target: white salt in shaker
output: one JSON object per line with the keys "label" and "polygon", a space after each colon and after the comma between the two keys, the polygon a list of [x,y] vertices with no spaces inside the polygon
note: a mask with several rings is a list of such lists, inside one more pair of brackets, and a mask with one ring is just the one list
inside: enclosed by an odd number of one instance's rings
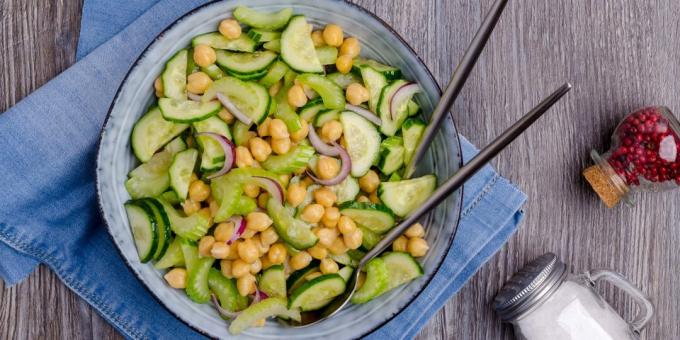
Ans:
{"label": "white salt in shaker", "polygon": [[[653,314],[653,306],[643,293],[620,274],[607,270],[594,270],[578,275],[569,274],[565,264],[560,261],[555,254],[547,253],[529,263],[512,277],[504,286],[494,300],[493,307],[504,322],[512,323],[518,340],[583,340],[587,339],[610,340],[639,340],[639,332],[651,318]],[[638,317],[630,323],[625,321],[598,293],[594,288],[596,283],[602,280],[608,281],[631,296],[640,306]]]}

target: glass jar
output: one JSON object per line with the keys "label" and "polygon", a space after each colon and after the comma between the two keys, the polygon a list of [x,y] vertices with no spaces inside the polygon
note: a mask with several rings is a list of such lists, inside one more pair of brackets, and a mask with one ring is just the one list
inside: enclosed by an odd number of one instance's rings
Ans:
{"label": "glass jar", "polygon": [[[568,274],[565,265],[553,253],[547,253],[529,263],[512,277],[504,286],[494,300],[494,308],[504,322],[512,323],[518,340],[580,340],[587,339],[610,340],[637,340],[641,330],[653,315],[653,306],[643,293],[620,274],[607,270],[595,270],[578,275]],[[640,312],[633,322],[626,322],[602,297],[594,288],[598,281],[608,281],[631,296],[640,305]]]}
{"label": "glass jar", "polygon": [[632,193],[639,191],[662,191],[677,188],[680,184],[680,123],[667,107],[656,106],[639,110],[626,116],[616,129],[612,137],[611,149],[600,156],[594,149],[590,154],[595,164],[582,172],[584,176],[605,204],[612,209],[621,200],[632,206],[634,202]]}

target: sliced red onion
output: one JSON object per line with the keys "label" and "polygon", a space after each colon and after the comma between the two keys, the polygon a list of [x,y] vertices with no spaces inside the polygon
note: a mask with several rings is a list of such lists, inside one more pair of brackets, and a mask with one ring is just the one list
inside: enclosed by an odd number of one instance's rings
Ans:
{"label": "sliced red onion", "polygon": [[246,228],[246,220],[241,216],[233,216],[228,219],[228,221],[234,222],[234,231],[232,235],[228,241],[227,242],[228,245],[230,245],[241,237],[241,235],[245,232]]}
{"label": "sliced red onion", "polygon": [[222,307],[221,306],[215,294],[211,294],[211,300],[214,306],[220,315],[223,317],[231,319],[235,318],[241,313],[239,312],[232,312]]}
{"label": "sliced red onion", "polygon": [[390,114],[392,119],[395,120],[396,118],[398,108],[409,100],[417,93],[421,91],[419,85],[416,83],[407,83],[399,88],[394,94],[390,100]]}
{"label": "sliced red onion", "polygon": [[313,147],[321,154],[334,157],[339,155],[339,150],[336,148],[323,142],[317,134],[313,126],[310,126],[309,130],[308,137]]}
{"label": "sliced red onion", "polygon": [[379,117],[369,110],[359,106],[348,104],[344,106],[349,110],[354,112],[365,118],[374,124],[379,126],[382,124],[382,120]]}
{"label": "sliced red onion", "polygon": [[202,96],[200,95],[189,92],[187,94],[188,99],[192,100],[193,101],[201,102],[202,100]]}
{"label": "sliced red onion", "polygon": [[233,168],[236,156],[235,152],[236,148],[234,144],[228,139],[224,136],[216,133],[210,132],[197,133],[198,136],[206,136],[211,138],[218,142],[222,148],[225,156],[224,164],[222,168],[217,172],[208,176],[207,175],[207,179],[212,179],[223,175],[229,172]]}
{"label": "sliced red onion", "polygon": [[265,177],[257,176],[253,176],[252,179],[256,184],[264,189],[268,192],[270,196],[274,198],[282,204],[284,204],[284,192],[282,187],[279,182],[273,179]]}
{"label": "sliced red onion", "polygon": [[341,146],[334,142],[333,145],[338,149],[342,164],[339,174],[335,177],[331,179],[325,180],[317,178],[308,168],[307,175],[311,178],[316,182],[322,185],[329,186],[336,185],[340,183],[349,175],[351,168],[351,159],[349,155],[346,150],[341,147]]}
{"label": "sliced red onion", "polygon": [[253,298],[252,304],[257,303],[269,297],[268,296],[265,292],[260,291],[257,284],[255,286],[254,300]]}
{"label": "sliced red onion", "polygon": [[250,118],[239,110],[224,94],[218,92],[216,95],[217,98],[225,108],[227,108],[233,115],[235,117],[244,124],[249,126],[253,123],[251,118]]}

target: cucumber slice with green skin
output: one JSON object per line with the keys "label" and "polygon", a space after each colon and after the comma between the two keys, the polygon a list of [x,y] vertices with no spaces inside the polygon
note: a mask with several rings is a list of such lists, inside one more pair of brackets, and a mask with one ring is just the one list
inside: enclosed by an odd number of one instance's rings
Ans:
{"label": "cucumber slice with green skin", "polygon": [[272,64],[267,73],[261,80],[260,78],[260,84],[268,88],[281,80],[285,75],[288,72],[289,68],[284,62],[277,60]]}
{"label": "cucumber slice with green skin", "polygon": [[258,320],[267,318],[277,316],[287,319],[292,319],[296,321],[300,321],[300,312],[296,309],[288,309],[286,299],[278,297],[271,297],[251,305],[240,313],[231,323],[229,327],[229,332],[233,335],[237,335],[254,325]]}
{"label": "cucumber slice with green skin", "polygon": [[185,200],[188,194],[189,185],[191,180],[191,176],[195,168],[198,157],[198,151],[194,149],[189,149],[176,154],[169,169],[170,182],[173,189],[181,200]]}
{"label": "cucumber slice with green skin", "polygon": [[404,159],[405,149],[403,145],[403,141],[401,137],[394,136],[386,139],[381,143],[380,152],[380,159],[378,165],[379,168],[384,175],[389,175],[400,169],[404,163]]}
{"label": "cucumber slice with green skin", "polygon": [[387,206],[381,204],[358,202],[347,202],[340,205],[339,208],[341,214],[348,216],[355,222],[376,233],[381,234],[391,229],[395,224],[395,217],[394,215]]}
{"label": "cucumber slice with green skin", "polygon": [[358,249],[353,249],[355,250],[350,250],[347,252],[348,254],[353,260],[358,261],[359,261],[365,256],[366,252],[363,251]]}
{"label": "cucumber slice with green skin", "polygon": [[164,119],[159,108],[154,106],[134,125],[131,136],[131,143],[134,155],[142,162],[148,162],[156,152],[167,143],[180,134],[190,126],[186,124],[177,124]]}
{"label": "cucumber slice with green skin", "polygon": [[131,171],[128,176],[128,180],[125,182],[125,186],[132,199],[137,199],[145,197],[154,197],[159,195],[169,188],[170,184],[170,179],[168,174],[168,170],[174,156],[169,151],[161,151],[153,156],[147,163],[144,163]]}
{"label": "cucumber slice with green skin", "polygon": [[324,69],[317,56],[315,48],[311,36],[310,28],[304,16],[294,16],[289,22],[281,37],[281,58],[293,69],[302,73],[323,73]]}
{"label": "cucumber slice with green skin", "polygon": [[208,65],[210,66],[200,68],[202,72],[206,73],[212,80],[217,80],[222,78],[226,76],[226,73],[218,66],[214,64]]}
{"label": "cucumber slice with green skin", "polygon": [[244,216],[258,209],[256,199],[243,195],[238,201],[234,209],[234,215],[240,215]]}
{"label": "cucumber slice with green skin", "polygon": [[363,226],[359,225],[358,227],[361,229],[362,233],[362,245],[366,250],[370,250],[371,249],[381,240],[381,235]]}
{"label": "cucumber slice with green skin", "polygon": [[156,200],[152,199],[143,199],[140,203],[145,205],[151,209],[157,222],[157,229],[158,243],[156,251],[153,257],[154,260],[158,260],[164,256],[170,244],[171,232],[169,219],[163,208]]}
{"label": "cucumber slice with green skin", "polygon": [[179,152],[183,151],[187,149],[187,145],[183,138],[181,136],[174,139],[164,147],[164,150],[169,152],[173,155],[174,155]]}
{"label": "cucumber slice with green skin", "polygon": [[163,200],[172,205],[180,204],[182,202],[181,201],[177,195],[174,191],[175,190],[168,190],[160,195],[159,198]]}
{"label": "cucumber slice with green skin", "polygon": [[208,284],[209,288],[217,297],[221,307],[231,312],[238,312],[248,307],[248,296],[241,296],[238,291],[235,280],[224,277],[220,271],[214,268],[210,268],[208,275]]}
{"label": "cucumber slice with green skin", "polygon": [[354,268],[349,266],[346,266],[339,270],[337,274],[341,276],[346,283],[349,279],[350,279],[353,272],[354,272]]}
{"label": "cucumber slice with green skin", "polygon": [[374,112],[376,112],[382,91],[385,86],[387,86],[388,82],[387,78],[381,73],[368,66],[364,66],[359,68],[360,74],[363,80],[365,86],[369,92],[369,109]]}
{"label": "cucumber slice with green skin", "polygon": [[[201,148],[201,171],[213,171],[219,169],[223,166],[225,158],[224,151],[219,143],[211,137],[200,135],[195,137],[198,144]],[[209,118],[192,124],[194,131],[198,134],[208,132],[218,134],[225,137],[231,141],[232,137],[227,123],[217,116],[214,116]]]}
{"label": "cucumber slice with green skin", "polygon": [[342,88],[332,81],[321,75],[308,73],[298,75],[297,80],[301,83],[309,87],[319,94],[322,99],[324,104],[327,108],[341,110],[345,108],[346,101]]}
{"label": "cucumber slice with green skin", "polygon": [[400,173],[394,172],[396,173],[392,173],[388,180],[390,182],[394,182],[402,180],[402,177],[398,174]]}
{"label": "cucumber slice with green skin", "polygon": [[186,51],[188,51],[187,60],[187,69],[186,73],[187,77],[191,74],[199,70],[199,66],[198,66],[193,58],[193,54],[194,52],[193,48],[191,48]]}
{"label": "cucumber slice with green skin", "polygon": [[357,266],[357,262],[350,257],[348,253],[344,253],[337,255],[331,253],[327,256],[339,264],[346,266],[350,266],[353,267]]}
{"label": "cucumber slice with green skin", "polygon": [[207,89],[202,98],[203,103],[209,102],[216,98],[217,93],[219,92],[226,96],[241,112],[250,118],[257,124],[262,123],[269,113],[271,99],[266,88],[259,84],[252,82],[245,82],[233,77],[228,76],[221,79],[214,81],[211,86]]}
{"label": "cucumber slice with green skin", "polygon": [[286,8],[274,13],[265,13],[243,6],[238,6],[233,12],[234,17],[240,22],[248,26],[264,30],[269,30],[271,31],[280,29],[287,25],[293,14],[293,10],[290,8]]}
{"label": "cucumber slice with green skin", "polygon": [[170,204],[162,200],[157,200],[162,206],[169,219],[171,230],[177,235],[187,240],[196,241],[206,234],[210,226],[209,217],[200,213],[196,213],[186,217],[184,217],[177,212]]}
{"label": "cucumber slice with green skin", "polygon": [[409,282],[423,275],[424,272],[422,267],[414,257],[407,253],[403,252],[389,252],[382,255],[381,257],[385,264],[389,273],[390,277],[386,291],[390,290],[405,283]]}
{"label": "cucumber slice with green skin", "polygon": [[281,52],[281,40],[279,39],[275,39],[273,40],[272,40],[263,44],[263,47],[264,49],[279,53]]}
{"label": "cucumber slice with green skin", "polygon": [[379,258],[374,258],[367,263],[365,267],[366,269],[366,279],[364,283],[354,294],[351,299],[351,302],[355,304],[361,304],[369,301],[386,291],[389,284],[390,277],[388,269],[383,259]]}
{"label": "cucumber slice with green skin", "polygon": [[345,74],[338,72],[336,72],[328,75],[327,74],[327,78],[335,83],[339,86],[344,90],[350,85],[354,83],[362,84],[363,81],[362,78],[354,73],[349,73]]}
{"label": "cucumber slice with green skin", "polygon": [[177,123],[191,123],[203,120],[215,115],[221,110],[222,106],[218,101],[202,102],[204,103],[187,100],[181,100],[166,98],[160,98],[158,101],[159,108],[162,114],[164,119]]}
{"label": "cucumber slice with green skin", "polygon": [[395,67],[386,65],[383,64],[371,59],[355,58],[353,62],[353,68],[362,68],[367,66],[380,73],[384,75],[388,81],[402,78],[402,74],[401,70]]}
{"label": "cucumber slice with green skin", "polygon": [[271,41],[277,39],[281,39],[281,32],[267,30],[259,29],[253,28],[255,29],[251,29],[247,32],[247,36],[258,43],[263,43]]}
{"label": "cucumber slice with green skin", "polygon": [[244,74],[236,72],[229,70],[226,71],[227,74],[238,79],[245,81],[258,80],[265,76],[268,70],[267,69],[263,69],[263,70],[257,72]]}
{"label": "cucumber slice with green skin", "polygon": [[271,156],[261,164],[263,168],[272,172],[280,174],[290,174],[306,167],[315,153],[315,149],[311,146],[300,144],[286,154]]}
{"label": "cucumber slice with green skin", "polygon": [[338,204],[346,202],[355,200],[360,191],[360,187],[357,179],[353,177],[349,176],[339,184],[331,187],[331,189],[336,195]]}
{"label": "cucumber slice with green skin", "polygon": [[317,127],[321,127],[326,123],[332,120],[338,120],[340,115],[340,110],[332,109],[323,109],[317,114],[314,122],[314,126]]}
{"label": "cucumber slice with green skin", "polygon": [[409,117],[412,117],[418,115],[420,112],[420,107],[415,101],[411,100],[410,100],[407,105],[407,109]]}
{"label": "cucumber slice with green skin", "polygon": [[324,46],[320,47],[317,47],[315,50],[320,63],[323,65],[335,65],[338,55],[338,49],[334,47],[330,46]]}
{"label": "cucumber slice with green skin", "polygon": [[141,262],[144,263],[152,259],[156,251],[158,243],[157,225],[154,213],[147,206],[134,201],[125,203],[125,207],[137,251]]}
{"label": "cucumber slice with green skin", "polygon": [[345,291],[346,283],[342,277],[336,273],[322,275],[303,284],[291,294],[289,302],[289,308],[298,308],[302,311],[311,311],[320,309],[332,301],[332,299],[340,295]]}
{"label": "cucumber slice with green skin", "polygon": [[314,102],[314,103],[310,105],[311,102],[301,108],[299,116],[307,122],[314,122],[315,118],[320,111],[325,109],[325,106],[321,103],[320,102],[320,98],[319,97],[319,102]]}
{"label": "cucumber slice with green skin", "polygon": [[384,204],[398,216],[403,217],[407,216],[429,198],[436,188],[437,182],[436,176],[432,175],[427,175],[419,178],[404,180],[393,182],[382,182],[378,188],[378,195]]}
{"label": "cucumber slice with green skin", "polygon": [[397,112],[393,119],[390,106],[392,98],[399,88],[409,83],[404,80],[398,80],[383,88],[378,105],[377,111],[382,121],[380,129],[382,133],[388,136],[394,136],[408,116],[407,106],[403,105]]}
{"label": "cucumber slice with green skin", "polygon": [[187,80],[188,50],[179,50],[166,64],[165,69],[161,75],[161,79],[163,86],[164,97],[179,100],[187,100],[186,88]]}
{"label": "cucumber slice with green skin", "polygon": [[229,72],[245,75],[260,73],[268,68],[278,57],[276,53],[270,51],[266,51],[249,53],[240,53],[218,50],[216,52],[217,58],[216,63]]}
{"label": "cucumber slice with green skin", "polygon": [[157,269],[165,269],[173,267],[180,267],[185,265],[183,253],[181,247],[181,241],[179,237],[176,237],[170,244],[165,253],[155,264],[154,267]]}
{"label": "cucumber slice with green skin", "polygon": [[212,32],[197,36],[192,39],[192,46],[195,47],[199,45],[207,45],[215,49],[242,52],[252,52],[256,50],[257,43],[245,34],[242,34],[238,39],[228,39],[218,32]]}
{"label": "cucumber slice with green skin", "polygon": [[374,125],[366,119],[353,112],[345,111],[340,116],[340,121],[342,125],[347,149],[352,162],[351,171],[351,175],[358,178],[366,174],[375,161],[379,158],[380,140],[380,135]]}
{"label": "cucumber slice with green skin", "polygon": [[204,258],[199,256],[196,260],[192,267],[188,272],[187,284],[185,290],[188,297],[193,301],[200,304],[206,303],[210,301],[210,291],[208,283],[208,278],[209,272],[216,259],[209,257]]}
{"label": "cucumber slice with green skin", "polygon": [[244,124],[239,121],[236,121],[233,126],[233,135],[234,143],[238,146],[242,146],[246,144],[250,137],[249,134],[249,126],[248,126]]}
{"label": "cucumber slice with green skin", "polygon": [[284,86],[275,97],[276,106],[276,110],[274,112],[274,117],[280,119],[285,123],[288,130],[292,133],[299,131],[302,127],[302,124],[298,115],[293,107],[288,103],[287,94],[290,87]]}
{"label": "cucumber slice with green skin", "polygon": [[402,126],[402,133],[404,144],[405,151],[404,156],[404,160],[407,165],[413,156],[414,153],[426,128],[426,123],[422,120],[418,118],[408,118]]}
{"label": "cucumber slice with green skin", "polygon": [[264,270],[259,280],[259,289],[271,297],[281,297],[286,298],[286,281],[285,276],[284,269],[282,265],[275,265]]}
{"label": "cucumber slice with green skin", "polygon": [[311,231],[311,226],[301,220],[297,219],[280,203],[273,198],[270,198],[267,204],[267,211],[273,221],[274,228],[282,239],[297,249],[303,250],[314,246],[318,240],[317,236]]}
{"label": "cucumber slice with green skin", "polygon": [[309,280],[304,279],[310,274],[319,271],[319,266],[320,262],[318,260],[314,259],[307,267],[303,268],[292,273],[291,274],[286,281],[287,291],[289,295],[303,284]]}

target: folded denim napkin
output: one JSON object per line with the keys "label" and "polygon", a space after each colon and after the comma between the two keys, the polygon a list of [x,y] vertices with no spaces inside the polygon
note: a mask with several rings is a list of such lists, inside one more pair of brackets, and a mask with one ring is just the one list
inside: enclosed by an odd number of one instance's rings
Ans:
{"label": "folded denim napkin", "polygon": [[[201,337],[158,304],[124,264],[106,231],[97,208],[94,185],[94,163],[99,132],[116,90],[134,60],[157,34],[181,15],[208,1],[204,0],[119,0],[114,7],[109,0],[85,0],[78,51],[80,61],[0,116],[0,171],[4,176],[0,193],[0,275],[8,287],[22,280],[40,263],[48,265],[68,287],[82,297],[127,338],[197,338]],[[462,217],[454,243],[438,273],[415,301],[389,322],[368,337],[378,339],[411,339],[443,305],[507,240],[517,228],[523,216],[521,207],[527,198],[524,194],[487,166],[465,185]],[[478,150],[461,136],[464,160],[470,160]]]}

